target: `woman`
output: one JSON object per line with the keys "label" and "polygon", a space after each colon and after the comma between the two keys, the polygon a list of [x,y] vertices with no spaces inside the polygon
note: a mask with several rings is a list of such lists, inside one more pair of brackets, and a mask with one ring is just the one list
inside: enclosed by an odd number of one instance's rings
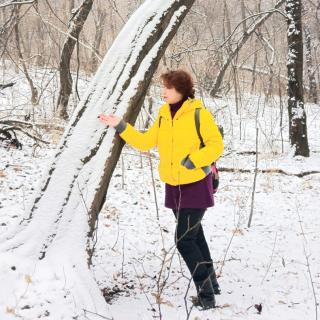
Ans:
{"label": "woman", "polygon": [[[191,274],[197,290],[197,301],[194,303],[206,309],[215,307],[215,294],[220,294],[220,289],[216,277],[209,249],[203,231],[201,221],[207,208],[214,205],[213,197],[212,174],[210,168],[210,164],[221,156],[223,149],[222,137],[212,115],[194,95],[195,91],[193,81],[190,74],[182,70],[175,70],[161,75],[163,87],[163,97],[166,103],[161,107],[154,123],[145,133],[141,133],[128,123],[113,115],[99,115],[99,119],[107,125],[115,127],[121,138],[129,144],[142,151],[146,151],[154,147],[158,148],[160,158],[159,173],[161,180],[166,183],[165,188],[165,206],[173,210],[177,222],[175,236],[175,241],[178,251],[182,256]],[[198,107],[200,111],[200,130],[205,146],[200,149],[200,141],[195,125],[195,111]]]}

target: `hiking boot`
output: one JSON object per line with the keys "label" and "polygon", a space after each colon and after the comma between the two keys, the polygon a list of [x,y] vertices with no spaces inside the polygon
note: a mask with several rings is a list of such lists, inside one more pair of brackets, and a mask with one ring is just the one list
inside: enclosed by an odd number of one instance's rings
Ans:
{"label": "hiking boot", "polygon": [[207,278],[205,280],[199,281],[195,281],[196,290],[197,290],[198,301],[195,301],[196,304],[193,305],[197,306],[201,306],[204,310],[208,309],[215,308],[215,298],[213,289],[211,281]]}
{"label": "hiking boot", "polygon": [[208,272],[210,276],[210,279],[212,284],[213,290],[215,295],[219,295],[221,294],[221,290],[219,285],[217,281],[216,274],[214,269],[213,266],[209,266],[211,267],[208,267]]}

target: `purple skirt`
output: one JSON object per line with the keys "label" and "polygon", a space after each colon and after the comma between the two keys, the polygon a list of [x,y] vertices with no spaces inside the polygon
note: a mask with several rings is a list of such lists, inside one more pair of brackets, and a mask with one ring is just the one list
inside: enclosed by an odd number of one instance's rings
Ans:
{"label": "purple skirt", "polygon": [[210,172],[206,177],[201,180],[192,183],[175,186],[168,184],[165,185],[165,207],[172,209],[185,208],[206,208],[214,206],[214,201],[212,179],[212,173]]}

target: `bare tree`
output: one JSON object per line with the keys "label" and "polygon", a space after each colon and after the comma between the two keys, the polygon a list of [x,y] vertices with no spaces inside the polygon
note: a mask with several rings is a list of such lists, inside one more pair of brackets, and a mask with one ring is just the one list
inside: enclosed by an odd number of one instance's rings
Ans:
{"label": "bare tree", "polygon": [[[279,0],[273,9],[269,10],[270,11],[260,13],[254,16],[263,16],[255,19],[250,26],[248,26],[246,31],[239,40],[236,45],[229,54],[225,62],[221,68],[216,78],[216,80],[210,92],[211,97],[215,97],[218,92],[220,88],[225,74],[229,66],[233,60],[237,55],[241,49],[247,42],[252,34],[274,13],[279,11],[278,10],[285,2],[285,0]],[[232,32],[227,40],[232,36]],[[240,24],[243,25],[243,20]]]}
{"label": "bare tree", "polygon": [[19,1],[9,0],[4,3],[0,4],[0,8],[3,8],[9,6],[27,4],[32,4],[36,2],[38,0],[21,0]]}
{"label": "bare tree", "polygon": [[[234,78],[231,66],[236,69],[237,76],[240,81],[237,85],[239,91],[253,89],[257,91],[264,88],[268,95],[277,94],[278,89],[275,81],[268,81],[280,71],[282,76],[286,71],[286,65],[282,63],[286,57],[286,35],[284,31],[285,23],[277,17],[270,17],[249,37],[233,59],[237,58],[238,64],[228,61],[229,56],[237,49],[237,45],[242,45],[241,40],[245,30],[250,31],[254,24],[274,9],[272,3],[279,2],[270,0],[262,2],[259,9],[258,0],[233,0],[223,1],[221,6],[218,1],[204,0],[199,0],[170,45],[165,58],[161,64],[162,68],[166,62],[168,68],[189,68],[192,63],[192,70],[197,76],[197,81],[203,89],[210,92],[214,85],[216,80],[223,79],[218,91],[227,92],[234,89]],[[21,45],[24,57],[37,57],[27,62],[27,68],[31,61],[45,68],[49,66],[55,68],[59,65],[61,53],[65,40],[69,35],[66,27],[71,8],[75,5],[74,13],[83,0],[64,1],[60,0],[52,1],[44,0],[39,2],[38,19],[33,15],[37,2],[24,1],[24,8],[32,7],[26,17],[20,21],[20,37],[27,51]],[[105,52],[111,45],[123,24],[133,12],[140,2],[123,0],[111,1],[94,1],[98,10],[90,9],[95,15],[89,14],[79,37],[77,55],[73,52],[70,62],[70,69],[80,66],[79,70],[85,74],[91,73],[92,68],[96,71],[96,64],[101,62],[99,55],[94,48],[99,41],[101,28],[96,28],[95,24],[99,19],[98,13],[108,12],[98,51]],[[305,4],[307,11],[307,25],[311,34],[311,47],[312,71],[318,83],[320,78],[319,57],[319,0],[307,0]],[[262,34],[274,49],[274,61],[269,80],[267,74],[263,75],[260,71],[264,69],[265,61],[270,55],[270,46],[261,38],[256,40],[256,34]],[[17,52],[13,37],[9,37],[8,48],[3,58],[3,62],[9,66],[10,56]],[[0,19],[0,25],[4,25],[12,6],[13,1],[5,1],[8,5],[1,10]],[[286,86],[286,77],[281,77],[281,85]],[[40,35],[40,41],[33,41],[36,33]],[[306,51],[305,70],[307,75],[307,53]],[[244,60],[252,59],[251,64],[245,64]],[[309,81],[307,76],[305,82],[309,86]],[[57,108],[57,99],[54,103]],[[4,48],[6,43],[0,45]],[[199,18],[204,20],[199,23]]]}
{"label": "bare tree", "polygon": [[31,91],[31,103],[34,105],[38,104],[38,91],[35,86],[32,79],[31,78],[23,55],[21,45],[22,40],[20,38],[19,24],[20,18],[20,4],[16,4],[14,8],[15,23],[14,28],[14,33],[17,51],[19,59],[20,64],[21,63],[23,71],[29,84]]}
{"label": "bare tree", "polygon": [[97,54],[99,54],[99,50],[101,43],[103,32],[103,30],[107,15],[105,11],[101,10],[101,8],[99,8],[97,13],[97,17],[94,19],[95,29],[95,34],[93,48],[94,48],[94,52],[92,52],[91,59],[91,72],[95,72],[97,70],[98,64]]}
{"label": "bare tree", "polygon": [[94,0],[83,0],[82,4],[78,7],[76,11],[72,13],[68,30],[68,36],[64,43],[62,51],[59,65],[60,79],[60,89],[57,104],[57,110],[61,118],[68,119],[67,107],[68,105],[70,95],[72,91],[72,77],[70,71],[70,62],[72,54],[80,33],[87,18],[91,9]]}
{"label": "bare tree", "polygon": [[304,107],[303,86],[303,42],[301,16],[302,5],[300,0],[287,0],[286,7],[288,30],[287,39],[288,37],[288,59],[287,63],[288,77],[288,103],[289,125],[289,136],[290,142],[294,150],[294,155],[299,155],[307,157],[309,156],[309,150],[307,134],[307,128],[306,115]]}

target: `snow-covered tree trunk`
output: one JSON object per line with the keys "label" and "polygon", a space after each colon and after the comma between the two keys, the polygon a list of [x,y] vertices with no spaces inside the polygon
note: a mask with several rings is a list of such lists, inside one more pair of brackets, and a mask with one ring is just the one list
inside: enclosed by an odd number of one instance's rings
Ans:
{"label": "snow-covered tree trunk", "polygon": [[[11,313],[23,314],[23,319],[36,319],[40,314],[32,314],[33,310],[42,310],[43,314],[49,312],[51,319],[60,319],[62,314],[68,319],[83,319],[84,309],[107,316],[106,304],[90,270],[90,266],[98,215],[105,200],[109,182],[124,144],[113,128],[105,127],[96,117],[102,112],[115,114],[134,124],[139,112],[152,77],[165,50],[185,16],[193,4],[195,0],[146,0],[132,16],[118,36],[107,54],[79,104],[73,114],[45,176],[25,217],[17,226],[0,237],[0,320],[7,319],[8,315],[3,312],[7,308]],[[27,304],[30,308],[26,310],[21,308]],[[94,314],[90,314],[90,319],[95,319]],[[70,308],[65,310],[60,305]]]}
{"label": "snow-covered tree trunk", "polygon": [[302,7],[301,0],[287,0],[286,4],[286,8],[288,28],[287,39],[288,37],[288,59],[287,63],[288,79],[288,102],[289,124],[289,136],[290,142],[294,150],[294,155],[309,156],[309,149],[307,135],[307,130],[306,115],[304,107],[303,88],[303,42],[301,16],[301,11]]}

